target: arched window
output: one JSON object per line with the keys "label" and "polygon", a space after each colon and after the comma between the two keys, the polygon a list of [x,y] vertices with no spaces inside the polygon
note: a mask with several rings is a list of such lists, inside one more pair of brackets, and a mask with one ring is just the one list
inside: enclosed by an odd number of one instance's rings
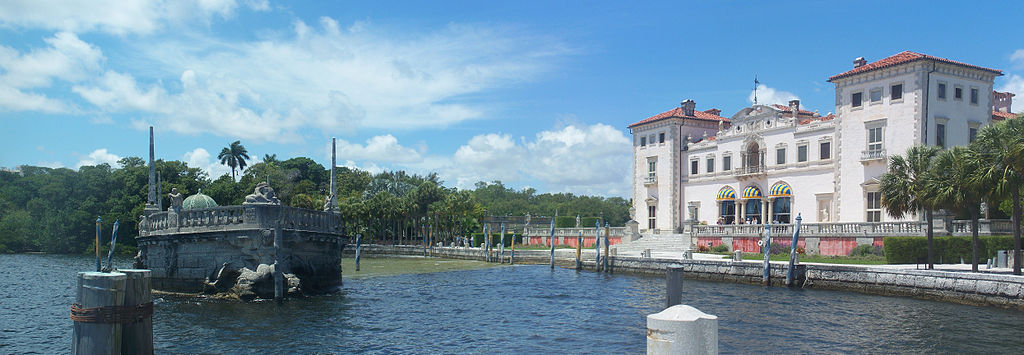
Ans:
{"label": "arched window", "polygon": [[787,184],[783,182],[778,182],[769,191],[769,196],[772,200],[772,216],[773,222],[786,223],[791,223],[791,206],[792,200],[791,187]]}
{"label": "arched window", "polygon": [[720,221],[724,224],[734,224],[736,215],[736,192],[731,187],[727,186],[721,189],[716,200],[720,203],[719,213]]}

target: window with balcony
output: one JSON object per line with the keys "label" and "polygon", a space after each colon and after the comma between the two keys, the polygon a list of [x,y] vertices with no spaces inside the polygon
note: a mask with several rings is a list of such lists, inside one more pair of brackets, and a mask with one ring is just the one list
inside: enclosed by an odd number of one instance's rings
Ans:
{"label": "window with balcony", "polygon": [[806,162],[808,159],[808,148],[807,144],[802,144],[797,147],[798,150],[797,155],[797,161],[800,162]]}
{"label": "window with balcony", "polygon": [[903,89],[903,84],[895,84],[890,86],[890,99],[891,101],[900,100],[902,99]]}
{"label": "window with balcony", "polygon": [[868,129],[867,149],[865,159],[875,159],[883,156],[882,150],[883,150],[883,127],[873,127]]}
{"label": "window with balcony", "polygon": [[866,222],[881,222],[881,196],[880,192],[867,192],[865,201],[866,205]]}
{"label": "window with balcony", "polygon": [[646,182],[648,183],[652,183],[656,182],[656,165],[657,161],[655,160],[649,160],[648,163],[648,173],[646,178]]}
{"label": "window with balcony", "polygon": [[786,163],[786,149],[784,148],[777,148],[776,155],[776,164],[778,165],[782,165]]}

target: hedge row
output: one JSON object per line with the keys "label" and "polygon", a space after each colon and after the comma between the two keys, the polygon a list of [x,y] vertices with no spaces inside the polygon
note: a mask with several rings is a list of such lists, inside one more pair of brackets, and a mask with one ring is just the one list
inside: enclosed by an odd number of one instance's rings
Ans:
{"label": "hedge row", "polygon": [[[478,246],[482,244],[485,238],[484,233],[472,233],[471,235],[473,239],[472,244],[474,246]],[[501,241],[501,237],[500,233],[491,233],[491,245],[496,247]],[[504,245],[510,248],[513,240],[511,233],[506,233],[505,238]],[[521,234],[517,234],[516,238],[522,237]]]}
{"label": "hedge row", "polygon": [[[911,264],[927,258],[927,237],[884,237],[884,253],[889,264]],[[933,242],[935,262],[956,263],[962,259],[966,262],[970,262],[972,253],[971,236],[938,236],[933,238]],[[997,250],[1013,250],[1013,236],[979,236],[979,263],[984,263],[987,259],[995,257]]]}
{"label": "hedge row", "polygon": [[[572,228],[576,226],[576,216],[559,216],[555,218],[555,222],[556,228]],[[581,227],[587,228],[587,227],[591,228],[595,227],[595,223],[600,219],[597,217],[581,217]]]}

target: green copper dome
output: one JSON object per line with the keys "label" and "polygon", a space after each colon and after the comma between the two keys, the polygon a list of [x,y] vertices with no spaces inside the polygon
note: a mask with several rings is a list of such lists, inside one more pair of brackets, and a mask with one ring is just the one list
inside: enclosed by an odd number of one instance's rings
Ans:
{"label": "green copper dome", "polygon": [[200,191],[199,193],[190,196],[185,199],[182,203],[182,209],[187,210],[209,208],[218,206],[214,199],[209,196],[204,194]]}

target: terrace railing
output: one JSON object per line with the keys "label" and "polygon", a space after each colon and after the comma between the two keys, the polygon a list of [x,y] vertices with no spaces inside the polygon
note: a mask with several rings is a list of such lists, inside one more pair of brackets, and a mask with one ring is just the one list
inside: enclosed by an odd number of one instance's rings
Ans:
{"label": "terrace railing", "polygon": [[276,228],[278,221],[283,229],[330,233],[338,233],[341,229],[341,217],[335,213],[277,205],[237,205],[235,206],[222,206],[201,209],[158,212],[145,217],[139,222],[139,233],[141,237],[166,234],[193,233],[228,230],[271,229]]}
{"label": "terrace railing", "polygon": [[[813,237],[874,237],[897,236],[926,236],[927,223],[920,221],[908,222],[848,222],[826,223],[803,223],[799,235]],[[728,236],[759,236],[764,230],[764,225],[694,225],[688,229],[691,235],[697,237]],[[1008,234],[1012,233],[1012,222],[1008,220],[979,220],[979,235],[985,235]],[[970,220],[953,220],[951,229],[947,230],[941,221],[936,221],[933,227],[936,235],[971,235]],[[794,224],[774,224],[771,228],[772,236],[792,235]]]}

